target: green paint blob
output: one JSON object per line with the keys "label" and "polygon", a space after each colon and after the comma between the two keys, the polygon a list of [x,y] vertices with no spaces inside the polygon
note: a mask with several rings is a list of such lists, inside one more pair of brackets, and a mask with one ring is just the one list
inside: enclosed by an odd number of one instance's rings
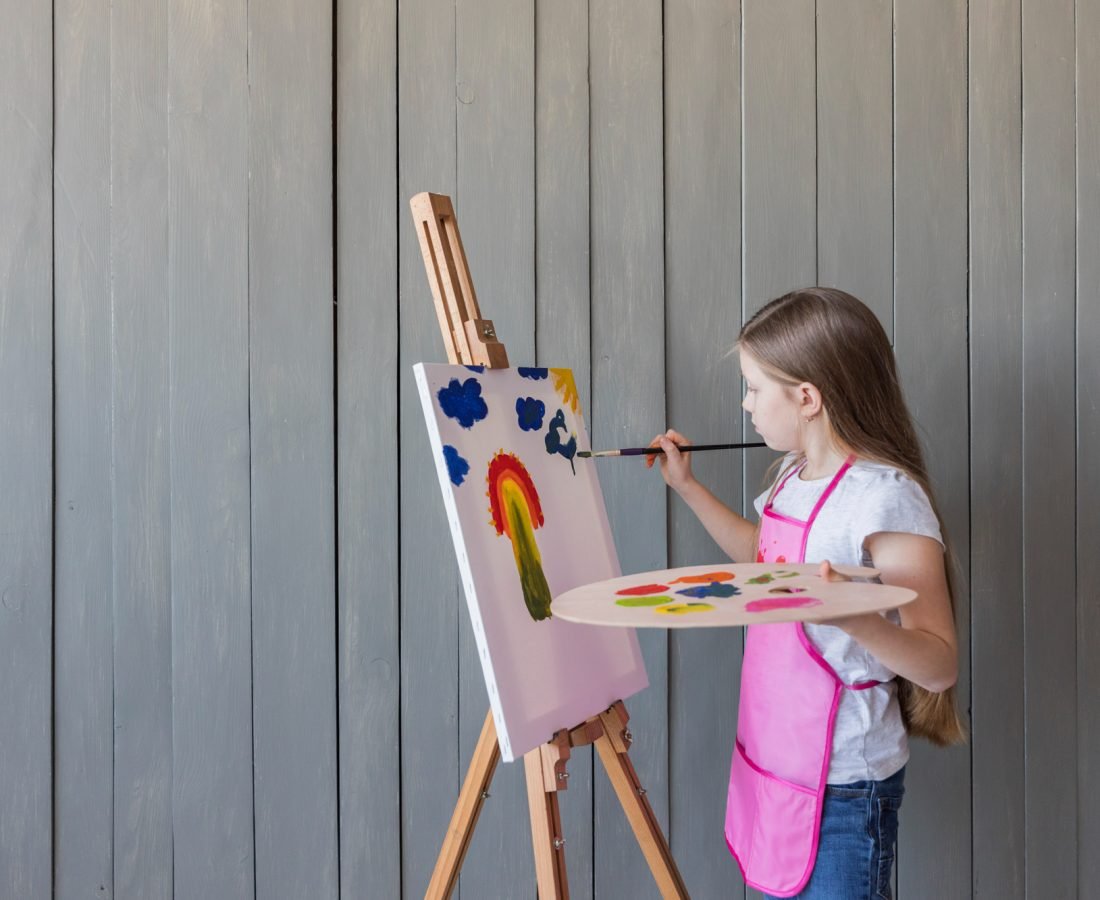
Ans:
{"label": "green paint blob", "polygon": [[643,597],[629,597],[616,600],[616,605],[624,607],[650,607],[672,602],[673,598],[668,596],[645,596]]}

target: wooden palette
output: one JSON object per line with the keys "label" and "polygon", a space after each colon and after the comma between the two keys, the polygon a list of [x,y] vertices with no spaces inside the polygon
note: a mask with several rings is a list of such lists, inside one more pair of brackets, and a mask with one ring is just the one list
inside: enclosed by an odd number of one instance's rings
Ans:
{"label": "wooden palette", "polygon": [[[885,611],[905,605],[918,596],[909,589],[866,581],[825,582],[818,576],[819,564],[786,564],[748,563],[675,568],[624,576],[577,587],[558,595],[552,602],[552,616],[566,621],[605,626],[664,628],[720,627],[795,621],[819,621],[837,617]],[[855,578],[875,578],[879,572],[872,568],[835,566],[836,573]]]}

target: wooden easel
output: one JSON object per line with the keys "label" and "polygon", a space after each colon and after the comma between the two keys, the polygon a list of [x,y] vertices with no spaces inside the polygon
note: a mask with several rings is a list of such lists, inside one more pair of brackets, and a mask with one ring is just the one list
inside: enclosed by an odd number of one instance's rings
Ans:
{"label": "wooden easel", "polygon": [[[524,761],[539,900],[564,900],[569,897],[562,832],[557,794],[568,787],[566,765],[573,747],[594,744],[659,888],[664,898],[685,898],[689,896],[658,823],[627,753],[632,739],[625,707],[621,701],[573,728],[557,732],[550,741],[524,755]],[[482,320],[450,197],[421,192],[410,203],[449,361],[453,364],[471,364],[497,368],[508,367],[506,351],[497,338],[491,320]],[[451,895],[500,756],[492,712],[488,712],[426,893],[429,900],[443,900]]]}

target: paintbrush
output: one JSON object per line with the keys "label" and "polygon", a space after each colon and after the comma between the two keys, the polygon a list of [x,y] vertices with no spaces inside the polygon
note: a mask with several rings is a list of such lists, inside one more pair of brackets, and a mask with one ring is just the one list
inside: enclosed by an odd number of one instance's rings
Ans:
{"label": "paintbrush", "polygon": [[[577,451],[577,457],[588,458],[617,457],[622,456],[655,455],[665,452],[659,447],[640,447],[593,451]],[[737,449],[764,447],[766,443],[733,443],[719,444],[687,445],[680,448],[684,452],[694,452],[710,450]]]}

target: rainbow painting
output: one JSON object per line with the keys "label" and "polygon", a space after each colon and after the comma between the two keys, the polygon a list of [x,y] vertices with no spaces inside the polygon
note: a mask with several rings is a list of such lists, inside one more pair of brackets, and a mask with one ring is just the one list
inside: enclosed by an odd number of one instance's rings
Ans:
{"label": "rainbow painting", "polygon": [[[461,581],[503,759],[508,762],[543,743],[559,729],[570,729],[648,684],[635,630],[609,629],[568,622],[557,615],[554,598],[575,587],[621,575],[595,463],[575,456],[581,449],[591,449],[572,371],[546,367],[492,368],[421,364],[413,367],[432,452],[421,457],[414,440],[402,448],[402,464],[411,471],[433,458],[454,550],[453,563],[445,547],[446,537],[428,526],[415,536],[425,563],[410,575],[425,586],[416,596],[416,614],[445,626],[448,616],[431,617],[432,607],[450,604]],[[711,581],[667,586],[668,607],[661,620],[697,620],[704,604],[721,602],[709,594],[702,598],[677,594],[677,590],[710,590]]]}
{"label": "rainbow painting", "polygon": [[487,479],[492,522],[497,534],[506,536],[511,543],[525,603],[533,621],[539,621],[551,617],[551,598],[534,533],[544,522],[538,494],[527,470],[521,461],[513,454],[501,451],[489,463]]}

